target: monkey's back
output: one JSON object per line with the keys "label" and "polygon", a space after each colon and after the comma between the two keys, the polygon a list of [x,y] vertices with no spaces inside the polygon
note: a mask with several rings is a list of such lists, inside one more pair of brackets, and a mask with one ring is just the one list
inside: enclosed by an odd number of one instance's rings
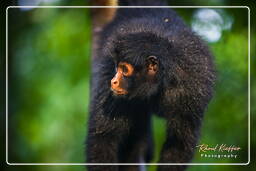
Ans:
{"label": "monkey's back", "polygon": [[182,19],[171,9],[167,8],[119,8],[116,13],[116,15],[112,21],[103,29],[101,36],[101,42],[104,43],[110,39],[114,39],[115,37],[120,36],[127,34],[137,33],[144,32],[149,32],[157,35],[158,36],[166,38],[170,36],[175,35],[179,32],[185,29],[190,30],[184,23]]}

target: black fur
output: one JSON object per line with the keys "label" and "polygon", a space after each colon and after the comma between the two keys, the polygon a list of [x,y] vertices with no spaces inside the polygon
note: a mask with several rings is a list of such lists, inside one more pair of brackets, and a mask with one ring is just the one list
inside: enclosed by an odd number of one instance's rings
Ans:
{"label": "black fur", "polygon": [[[152,114],[156,114],[167,119],[167,138],[161,152],[159,163],[187,163],[191,161],[199,136],[200,127],[202,122],[204,112],[212,96],[215,75],[213,61],[212,57],[206,45],[187,27],[176,13],[170,9],[152,9],[141,8],[137,9],[119,9],[114,20],[103,29],[98,42],[97,56],[93,61],[93,75],[91,91],[90,116],[87,143],[87,163],[130,163],[149,162],[152,157],[152,145],[151,118]],[[116,64],[120,61],[126,61],[134,65],[137,70],[142,72],[146,58],[151,55],[157,56],[159,63],[159,70],[156,75],[156,81],[150,83],[146,83],[141,80],[131,81],[136,85],[126,97],[117,97],[112,94],[110,87],[110,81],[114,77]],[[138,170],[139,166],[112,166],[87,166],[90,171],[97,171]],[[159,166],[158,171],[179,171],[184,170],[186,166],[177,165],[175,166]]]}

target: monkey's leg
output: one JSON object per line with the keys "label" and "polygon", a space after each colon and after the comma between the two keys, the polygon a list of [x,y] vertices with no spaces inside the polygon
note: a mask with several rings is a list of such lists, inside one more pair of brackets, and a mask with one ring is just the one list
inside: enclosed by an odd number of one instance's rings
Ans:
{"label": "monkey's leg", "polygon": [[[88,137],[87,140],[87,162],[90,163],[118,163],[118,149],[120,142],[120,140],[125,138],[124,137],[126,136],[125,132],[127,131],[128,127],[128,125],[125,119],[121,118],[110,118],[106,116],[98,114],[94,115],[90,118]],[[96,165],[94,166],[88,166],[88,170],[91,171],[118,171],[118,166],[116,165]]]}
{"label": "monkey's leg", "polygon": [[[152,151],[153,142],[151,132],[152,134],[151,129],[150,114],[148,114],[142,115],[141,113],[137,114],[141,116],[142,117],[138,117],[134,118],[132,124],[129,135],[124,141],[119,155],[120,157],[120,162],[123,163],[135,163],[142,164],[149,161],[152,157],[153,149]],[[140,165],[128,165],[124,166],[120,166],[120,170],[123,171],[144,171],[146,170],[146,166]]]}
{"label": "monkey's leg", "polygon": [[[193,156],[196,144],[197,144],[202,117],[200,114],[194,113],[192,111],[188,112],[184,112],[176,111],[175,113],[171,113],[169,116],[167,123],[167,138],[165,143],[162,149],[159,163],[189,163]],[[158,171],[181,171],[185,170],[187,166],[185,165],[173,165],[165,166],[163,165],[158,167]]]}

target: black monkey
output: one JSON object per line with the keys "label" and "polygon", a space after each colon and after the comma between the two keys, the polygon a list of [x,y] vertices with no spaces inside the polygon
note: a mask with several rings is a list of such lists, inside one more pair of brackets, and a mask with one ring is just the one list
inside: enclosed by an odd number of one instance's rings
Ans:
{"label": "black monkey", "polygon": [[[213,59],[205,43],[188,28],[173,10],[165,8],[121,8],[116,11],[114,19],[108,24],[103,29],[99,34],[93,60],[93,75],[91,89],[90,114],[86,154],[88,163],[131,163],[150,162],[152,155],[151,114],[156,114],[163,117],[167,120],[167,137],[162,149],[159,163],[187,163],[191,161],[198,139],[204,112],[212,96],[215,75]],[[139,170],[139,166],[88,166],[89,171],[100,170],[98,171]],[[185,169],[186,165],[174,165],[170,166],[159,166],[158,171],[180,171]],[[130,0],[123,0],[121,5],[144,5],[142,1]],[[146,0],[146,5],[158,5],[162,2]]]}

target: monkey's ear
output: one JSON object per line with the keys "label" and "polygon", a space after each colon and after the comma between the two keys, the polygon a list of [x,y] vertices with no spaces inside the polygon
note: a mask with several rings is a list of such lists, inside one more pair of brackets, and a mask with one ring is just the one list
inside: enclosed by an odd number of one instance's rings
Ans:
{"label": "monkey's ear", "polygon": [[158,60],[156,56],[149,56],[146,61],[147,63],[148,74],[151,75],[155,75],[155,74],[158,70]]}

